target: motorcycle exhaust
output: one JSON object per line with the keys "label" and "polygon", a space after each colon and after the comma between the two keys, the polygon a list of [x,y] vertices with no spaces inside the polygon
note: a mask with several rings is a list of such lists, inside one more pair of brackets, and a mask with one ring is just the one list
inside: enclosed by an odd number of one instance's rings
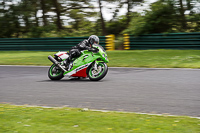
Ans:
{"label": "motorcycle exhaust", "polygon": [[51,62],[58,66],[59,68],[65,72],[67,71],[60,65],[58,61],[54,59],[50,54],[48,57],[48,58]]}

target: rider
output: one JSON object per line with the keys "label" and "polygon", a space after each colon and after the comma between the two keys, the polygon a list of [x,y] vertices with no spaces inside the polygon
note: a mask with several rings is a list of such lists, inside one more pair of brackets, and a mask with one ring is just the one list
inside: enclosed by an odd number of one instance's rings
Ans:
{"label": "rider", "polygon": [[65,66],[68,67],[69,63],[73,58],[78,57],[81,55],[81,51],[86,50],[96,52],[98,52],[98,49],[92,47],[92,45],[97,44],[99,44],[99,40],[98,36],[94,35],[91,35],[89,38],[84,40],[75,46],[71,48],[70,52],[69,50],[69,55],[68,59],[65,60],[64,63]]}

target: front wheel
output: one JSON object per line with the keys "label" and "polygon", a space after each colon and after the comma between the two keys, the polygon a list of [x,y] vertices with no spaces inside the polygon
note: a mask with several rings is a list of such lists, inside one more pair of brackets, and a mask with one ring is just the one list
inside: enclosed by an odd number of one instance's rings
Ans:
{"label": "front wheel", "polygon": [[107,64],[103,62],[101,62],[97,64],[97,69],[96,71],[93,64],[89,69],[88,74],[89,79],[93,81],[98,81],[105,77],[106,73],[107,75],[108,68]]}
{"label": "front wheel", "polygon": [[59,80],[63,78],[64,76],[63,75],[63,71],[58,67],[54,64],[49,68],[48,75],[48,77],[52,80]]}

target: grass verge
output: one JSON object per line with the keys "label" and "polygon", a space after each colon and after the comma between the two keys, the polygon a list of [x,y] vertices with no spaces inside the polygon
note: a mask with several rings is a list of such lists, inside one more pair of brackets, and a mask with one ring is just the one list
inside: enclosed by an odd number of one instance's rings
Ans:
{"label": "grass verge", "polygon": [[93,111],[75,108],[69,108],[65,107],[61,108],[47,108],[37,107],[17,106],[5,104],[0,104],[0,132],[5,133],[11,132],[18,133],[62,133],[66,132],[71,133],[126,133],[130,132],[145,133],[199,133],[200,129],[200,119],[192,118],[184,116],[161,116],[142,114],[129,113],[117,112],[105,112]]}
{"label": "grass verge", "polygon": [[[110,61],[108,64],[109,67],[136,67],[157,68],[200,68],[200,50],[132,50],[128,51],[125,50],[121,51],[107,51],[108,57]],[[51,65],[51,62],[47,59],[48,55],[52,55],[57,52],[51,52],[31,51],[1,51],[0,54],[0,65],[42,65],[46,66]]]}
{"label": "grass verge", "polygon": [[200,68],[200,50],[135,50],[133,51],[114,51],[108,52],[109,57],[110,61],[110,66],[125,67],[137,67],[156,68]]}

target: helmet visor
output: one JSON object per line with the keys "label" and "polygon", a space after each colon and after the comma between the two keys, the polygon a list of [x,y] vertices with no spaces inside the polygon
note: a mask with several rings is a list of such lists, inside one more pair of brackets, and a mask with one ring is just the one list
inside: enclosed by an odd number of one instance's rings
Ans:
{"label": "helmet visor", "polygon": [[95,44],[99,44],[99,42],[94,41],[93,46]]}

